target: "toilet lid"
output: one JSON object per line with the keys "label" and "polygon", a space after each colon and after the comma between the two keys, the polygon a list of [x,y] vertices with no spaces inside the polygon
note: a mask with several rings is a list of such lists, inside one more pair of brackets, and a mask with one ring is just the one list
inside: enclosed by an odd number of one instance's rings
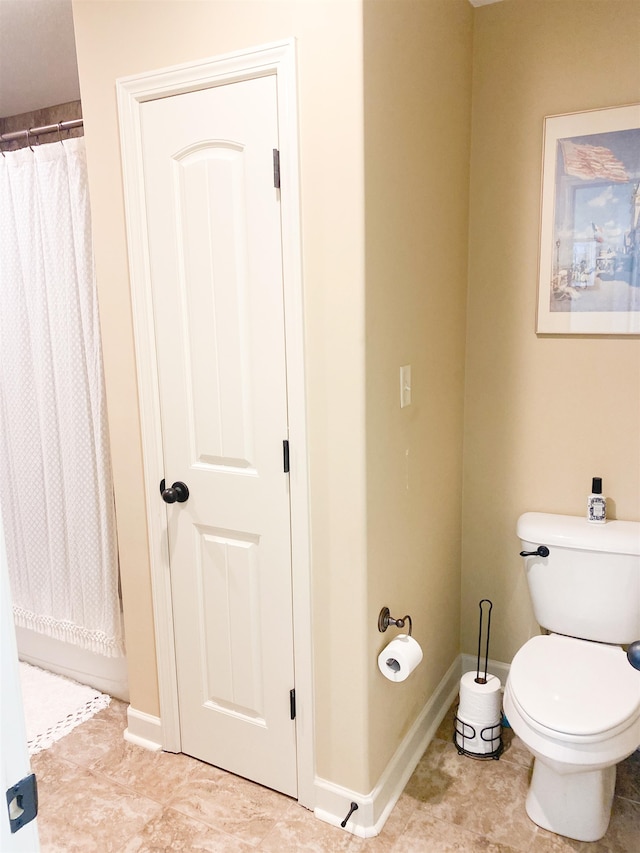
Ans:
{"label": "toilet lid", "polygon": [[535,637],[527,642],[514,657],[509,674],[510,688],[521,707],[531,719],[543,726],[556,732],[577,735],[592,735],[613,729],[633,717],[640,708],[640,671],[631,667],[622,648],[552,634]]}

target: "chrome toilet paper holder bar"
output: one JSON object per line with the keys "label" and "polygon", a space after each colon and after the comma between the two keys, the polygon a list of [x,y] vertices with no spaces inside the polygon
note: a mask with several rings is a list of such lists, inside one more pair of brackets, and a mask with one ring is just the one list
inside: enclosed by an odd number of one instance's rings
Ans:
{"label": "chrome toilet paper holder bar", "polygon": [[410,615],[406,615],[399,619],[395,619],[390,615],[390,611],[388,607],[383,607],[380,612],[378,619],[378,628],[379,632],[383,633],[388,629],[389,625],[393,625],[399,628],[404,628],[407,621],[408,623],[408,636],[412,636],[412,621]]}

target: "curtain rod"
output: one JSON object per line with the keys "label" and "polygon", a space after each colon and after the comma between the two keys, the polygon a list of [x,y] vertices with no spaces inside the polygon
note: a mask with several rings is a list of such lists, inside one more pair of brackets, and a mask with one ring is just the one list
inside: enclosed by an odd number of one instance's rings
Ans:
{"label": "curtain rod", "polygon": [[83,126],[83,119],[75,119],[39,127],[33,128],[2,134],[0,134],[0,142],[7,142],[24,138],[28,139],[32,136],[36,136],[54,132],[59,132]]}

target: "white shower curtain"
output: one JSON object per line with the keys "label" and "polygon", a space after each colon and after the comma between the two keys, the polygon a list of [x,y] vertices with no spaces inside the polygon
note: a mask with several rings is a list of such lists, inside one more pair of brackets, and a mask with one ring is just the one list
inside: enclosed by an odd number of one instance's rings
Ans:
{"label": "white shower curtain", "polygon": [[94,274],[84,140],[77,138],[7,153],[0,157],[0,495],[16,624],[112,657],[124,653],[118,583],[117,548],[97,301]]}

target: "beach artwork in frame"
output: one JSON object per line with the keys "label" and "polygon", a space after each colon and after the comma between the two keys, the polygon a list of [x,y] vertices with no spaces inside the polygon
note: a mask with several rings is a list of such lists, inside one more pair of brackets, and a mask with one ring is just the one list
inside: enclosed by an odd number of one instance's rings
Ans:
{"label": "beach artwork in frame", "polygon": [[640,104],[544,118],[544,139],[537,328],[539,334],[640,335]]}

